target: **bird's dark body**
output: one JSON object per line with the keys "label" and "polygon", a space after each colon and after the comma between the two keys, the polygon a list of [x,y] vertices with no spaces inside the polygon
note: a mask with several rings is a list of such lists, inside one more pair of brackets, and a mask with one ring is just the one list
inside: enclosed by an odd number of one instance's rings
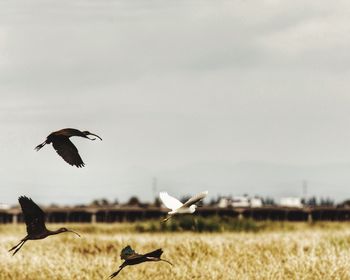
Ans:
{"label": "bird's dark body", "polygon": [[78,151],[74,144],[69,140],[70,137],[75,136],[86,138],[90,140],[95,140],[95,138],[90,138],[86,135],[92,135],[97,137],[102,140],[99,136],[88,131],[81,131],[77,129],[71,128],[66,128],[53,132],[47,136],[46,140],[34,148],[38,151],[47,144],[52,144],[57,153],[69,164],[78,167],[82,167],[85,165],[83,161],[80,156]]}
{"label": "bird's dark body", "polygon": [[35,235],[27,236],[27,240],[35,240],[44,239],[49,236],[52,235],[56,234],[55,231],[45,230],[47,231],[45,231],[41,233],[39,233]]}
{"label": "bird's dark body", "polygon": [[121,258],[125,260],[123,264],[119,267],[118,271],[117,271],[110,275],[110,279],[116,277],[123,268],[130,265],[136,265],[145,262],[152,262],[163,261],[168,263],[172,265],[169,261],[162,259],[161,258],[163,251],[162,249],[158,249],[148,253],[144,254],[139,254],[132,250],[130,246],[126,246],[122,251],[121,254]]}
{"label": "bird's dark body", "polygon": [[160,258],[163,252],[162,249],[158,249],[154,251],[143,255],[138,256],[134,258],[131,258],[127,260],[125,260],[126,265],[134,265],[149,261],[158,261]]}
{"label": "bird's dark body", "polygon": [[45,225],[45,214],[40,207],[31,200],[31,199],[24,196],[19,197],[19,202],[21,206],[22,210],[27,229],[27,236],[22,239],[18,244],[8,251],[14,251],[13,256],[19,251],[26,241],[31,240],[36,240],[43,239],[51,235],[54,235],[65,232],[71,232],[75,233],[80,236],[75,232],[66,228],[60,228],[54,231],[48,230]]}
{"label": "bird's dark body", "polygon": [[64,129],[63,129],[53,132],[47,136],[47,141],[50,141],[50,143],[57,137],[65,137],[69,138],[73,136],[76,136],[85,137],[85,134],[79,130],[78,129],[70,128],[66,128]]}

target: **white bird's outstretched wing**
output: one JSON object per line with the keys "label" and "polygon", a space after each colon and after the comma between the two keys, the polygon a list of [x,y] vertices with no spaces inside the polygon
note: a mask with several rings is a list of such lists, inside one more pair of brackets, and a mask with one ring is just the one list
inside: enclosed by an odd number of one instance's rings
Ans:
{"label": "white bird's outstretched wing", "polygon": [[166,207],[172,210],[175,210],[179,208],[184,205],[179,201],[179,200],[171,196],[166,192],[160,192],[159,196],[160,196],[161,201],[163,202]]}
{"label": "white bird's outstretched wing", "polygon": [[183,204],[183,207],[189,207],[194,204],[198,202],[206,197],[208,193],[208,191],[203,191],[205,192],[202,192],[194,196],[187,201]]}

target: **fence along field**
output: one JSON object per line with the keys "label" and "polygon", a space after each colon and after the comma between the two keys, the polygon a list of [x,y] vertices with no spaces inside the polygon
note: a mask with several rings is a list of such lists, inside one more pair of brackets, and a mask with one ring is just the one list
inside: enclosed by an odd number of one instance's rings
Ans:
{"label": "fence along field", "polygon": [[[249,218],[257,220],[292,221],[350,221],[350,207],[337,207],[333,206],[327,207],[312,207],[296,208],[273,206],[268,206],[253,208],[249,207],[237,208],[224,208],[209,206],[205,206],[196,209],[196,215],[203,217],[213,216],[242,218]],[[49,207],[43,208],[46,214],[46,218],[47,222],[60,223],[75,223],[80,222],[86,223],[103,222],[132,222],[140,220],[160,219],[165,217],[168,210],[159,207],[149,206],[145,207],[133,206],[127,206],[117,207],[113,206],[103,207]],[[0,209],[0,223],[12,223],[23,222],[23,216],[19,207],[7,209]]]}
{"label": "fence along field", "polygon": [[[75,279],[106,279],[122,262],[119,256],[121,249],[129,244],[137,251],[143,252],[161,247],[165,250],[163,256],[174,263],[173,267],[163,263],[148,263],[125,268],[116,279],[157,279],[161,280],[176,279],[274,279],[350,279],[348,265],[350,261],[350,226],[346,223],[271,223],[256,224],[257,230],[240,228],[230,232],[200,233],[181,229],[174,232],[166,232],[140,233],[138,227],[150,227],[145,223],[136,225],[132,224],[100,224],[92,225],[72,224],[68,225],[82,234],[82,238],[68,235],[57,236],[36,242],[28,242],[16,256],[12,257],[7,251],[23,234],[25,225],[0,225],[0,279],[52,280]],[[61,226],[49,224],[49,227]]]}

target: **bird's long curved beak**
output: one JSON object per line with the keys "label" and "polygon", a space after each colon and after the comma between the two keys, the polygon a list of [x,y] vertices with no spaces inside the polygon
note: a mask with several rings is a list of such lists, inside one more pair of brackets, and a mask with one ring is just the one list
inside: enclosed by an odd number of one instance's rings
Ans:
{"label": "bird's long curved beak", "polygon": [[76,232],[72,230],[68,230],[68,232],[71,232],[75,234],[79,237],[81,237],[81,235]]}
{"label": "bird's long curved beak", "polygon": [[158,260],[163,261],[171,265],[172,267],[173,265],[170,261],[163,259],[159,258],[161,259]]}
{"label": "bird's long curved beak", "polygon": [[[91,133],[88,134],[94,136],[98,138],[102,141],[102,138],[99,136],[95,134]],[[92,138],[86,137],[91,140],[96,140],[96,138]]]}

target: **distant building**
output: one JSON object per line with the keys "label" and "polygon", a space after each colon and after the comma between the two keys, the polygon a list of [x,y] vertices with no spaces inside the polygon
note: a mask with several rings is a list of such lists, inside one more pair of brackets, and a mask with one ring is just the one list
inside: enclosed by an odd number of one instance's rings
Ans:
{"label": "distant building", "polygon": [[248,197],[246,196],[236,196],[232,198],[232,201],[231,206],[234,207],[250,207],[250,202]]}
{"label": "distant building", "polygon": [[227,208],[230,204],[231,206],[231,201],[230,201],[231,199],[225,197],[221,197],[218,202],[217,205],[220,208]]}
{"label": "distant building", "polygon": [[251,198],[250,201],[250,207],[254,207],[252,208],[256,207],[259,208],[257,207],[261,207],[263,206],[263,202],[261,198],[260,198],[254,197],[256,198]]}
{"label": "distant building", "polygon": [[217,206],[220,208],[235,207],[261,207],[263,206],[263,202],[261,198],[256,198],[258,197],[252,198],[247,197],[249,196],[235,196],[233,197],[221,197],[218,202]]}
{"label": "distant building", "polygon": [[303,207],[302,200],[300,197],[285,197],[280,199],[280,203],[279,206],[286,207],[290,207],[301,208]]}
{"label": "distant building", "polygon": [[10,205],[2,203],[0,203],[0,208],[1,210],[5,210],[10,209]]}

